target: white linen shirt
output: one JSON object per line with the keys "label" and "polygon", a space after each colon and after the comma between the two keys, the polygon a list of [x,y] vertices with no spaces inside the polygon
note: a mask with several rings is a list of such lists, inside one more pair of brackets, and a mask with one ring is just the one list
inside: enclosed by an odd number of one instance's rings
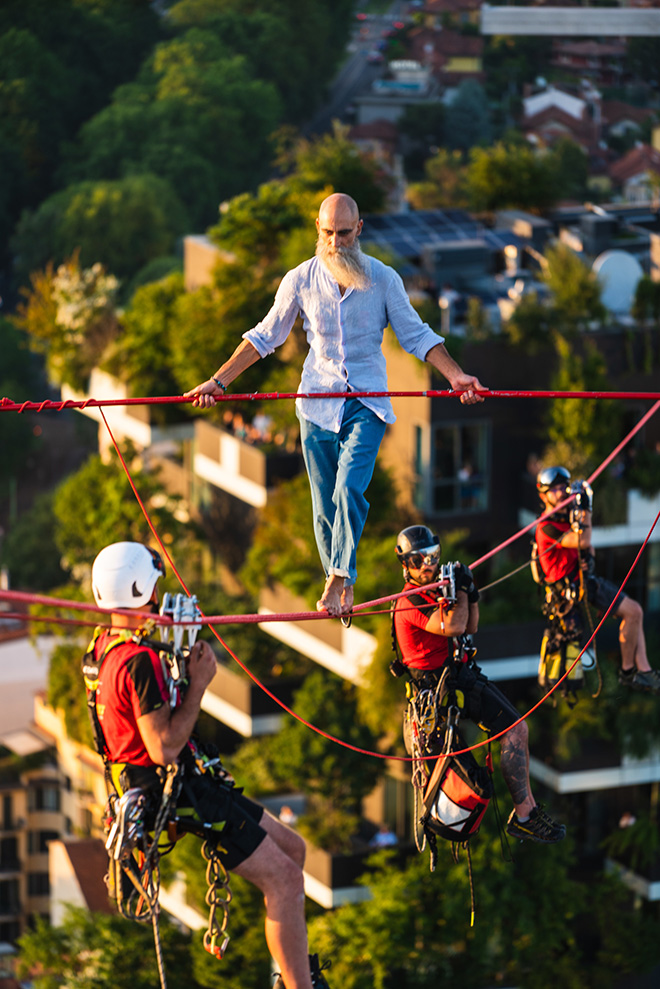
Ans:
{"label": "white linen shirt", "polygon": [[[374,258],[364,255],[371,285],[365,290],[349,289],[342,296],[337,282],[317,257],[307,260],[284,276],[277,291],[272,308],[262,321],[242,336],[255,347],[261,358],[271,353],[286,340],[298,315],[302,315],[304,328],[310,349],[303,366],[298,392],[386,391],[387,387],[386,363],[382,350],[383,333],[389,322],[403,349],[424,361],[427,353],[445,340],[423,322],[410,303],[401,278],[395,270]],[[345,399],[299,399],[295,401],[299,413],[314,424],[334,432],[340,432]],[[393,423],[395,419],[390,399],[385,396],[359,399],[384,422]]]}

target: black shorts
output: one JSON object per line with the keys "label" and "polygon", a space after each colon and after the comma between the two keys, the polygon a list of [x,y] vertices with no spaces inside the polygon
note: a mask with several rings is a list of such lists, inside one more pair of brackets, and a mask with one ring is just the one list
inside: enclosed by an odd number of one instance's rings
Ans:
{"label": "black shorts", "polygon": [[462,715],[477,724],[490,735],[498,734],[504,731],[521,718],[520,714],[509,700],[480,670],[476,664],[463,664],[455,682],[457,688],[463,692],[465,699],[465,705]]}
{"label": "black shorts", "polygon": [[610,617],[615,615],[620,605],[626,596],[623,592],[619,593],[619,587],[614,583],[606,579],[593,576],[587,577],[587,599],[599,612],[605,613],[614,600],[614,605],[610,613]]}
{"label": "black shorts", "polygon": [[186,829],[216,845],[221,859],[227,871],[234,869],[249,857],[263,841],[267,833],[260,825],[265,809],[242,794],[241,788],[227,786],[208,774],[198,775],[191,774],[184,777],[183,785],[177,804],[177,813],[180,819],[187,819]]}

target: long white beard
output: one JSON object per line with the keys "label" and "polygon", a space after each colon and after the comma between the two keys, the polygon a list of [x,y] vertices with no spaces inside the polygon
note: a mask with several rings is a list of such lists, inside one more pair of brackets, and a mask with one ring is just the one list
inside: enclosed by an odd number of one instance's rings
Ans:
{"label": "long white beard", "polygon": [[359,243],[357,239],[352,246],[333,248],[329,245],[322,245],[317,239],[316,253],[332,277],[343,287],[361,290],[367,289],[371,283],[366,268],[365,260]]}

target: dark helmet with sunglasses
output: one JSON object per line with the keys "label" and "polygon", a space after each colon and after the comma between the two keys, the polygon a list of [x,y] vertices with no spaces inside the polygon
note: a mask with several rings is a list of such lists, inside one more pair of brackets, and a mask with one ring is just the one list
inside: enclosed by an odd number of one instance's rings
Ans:
{"label": "dark helmet with sunglasses", "polygon": [[399,533],[395,550],[397,557],[404,567],[418,569],[424,565],[436,567],[440,560],[441,546],[439,537],[427,527],[422,525],[414,525],[406,528]]}
{"label": "dark helmet with sunglasses", "polygon": [[569,471],[565,468],[561,466],[551,466],[541,470],[537,476],[537,489],[541,492],[546,492],[554,488],[558,488],[562,487],[567,493],[569,489],[571,476]]}

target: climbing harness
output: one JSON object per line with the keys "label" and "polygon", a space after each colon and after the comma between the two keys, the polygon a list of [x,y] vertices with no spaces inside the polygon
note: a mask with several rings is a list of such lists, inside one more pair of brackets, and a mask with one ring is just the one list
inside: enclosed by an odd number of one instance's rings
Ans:
{"label": "climbing harness", "polygon": [[[578,702],[579,692],[585,685],[585,670],[596,669],[600,684],[592,697],[597,697],[602,687],[602,679],[594,641],[590,654],[583,653],[586,618],[593,634],[593,623],[587,598],[585,574],[593,570],[593,558],[583,559],[578,545],[577,552],[577,572],[554,582],[547,581],[539,559],[538,543],[534,537],[532,541],[530,566],[532,578],[543,591],[542,611],[547,620],[541,642],[538,673],[538,684],[546,691],[561,681],[561,695],[571,709]],[[581,514],[584,510],[592,511],[593,493],[586,481],[576,481],[570,486],[575,499],[568,512],[568,521],[573,531],[580,532]],[[556,696],[552,702],[556,707]]]}
{"label": "climbing harness", "polygon": [[[137,631],[123,629],[111,637],[100,657],[96,658],[96,644],[104,629],[96,629],[82,663],[96,750],[103,757],[108,798],[104,821],[109,868],[106,880],[109,894],[116,902],[120,914],[130,920],[152,923],[161,987],[167,989],[159,931],[160,857],[172,850],[177,840],[188,832],[200,833],[200,822],[175,813],[186,773],[214,775],[220,785],[233,786],[233,781],[220,764],[219,757],[208,754],[197,739],[191,738],[182,754],[182,762],[162,767],[129,766],[111,761],[96,703],[101,669],[109,653],[118,646],[130,642],[153,649],[161,661],[171,710],[176,708],[187,685],[186,662],[201,625],[196,597],[165,594],[159,614],[171,618],[172,624],[160,626],[160,641],[150,638],[156,623],[148,621]],[[206,876],[208,887],[206,901],[210,908],[208,927],[203,936],[205,950],[221,959],[230,940],[227,931],[231,893],[228,874],[219,856],[222,847],[205,839],[201,853],[207,863]]]}

